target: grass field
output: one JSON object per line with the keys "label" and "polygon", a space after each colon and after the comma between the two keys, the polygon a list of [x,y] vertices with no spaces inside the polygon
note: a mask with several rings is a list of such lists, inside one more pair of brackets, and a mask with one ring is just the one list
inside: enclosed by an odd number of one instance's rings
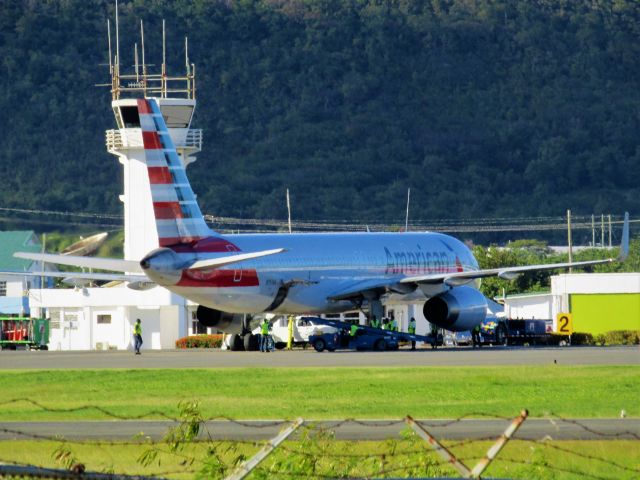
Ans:
{"label": "grass field", "polygon": [[[563,417],[617,417],[623,408],[629,416],[640,417],[640,366],[585,366],[563,367],[555,366],[372,368],[247,369],[0,371],[0,418],[15,421],[41,421],[107,419],[111,417],[96,406],[123,417],[161,418],[161,414],[177,418],[181,400],[197,400],[203,418],[228,417],[239,419],[303,417],[309,419],[344,418],[401,418],[408,413],[417,418],[442,418],[492,416],[513,417],[526,407],[534,417],[552,414]],[[138,438],[132,442],[108,443],[52,441],[0,441],[0,461],[60,468],[79,460],[91,471],[157,475],[173,478],[222,478],[236,462],[256,452],[262,445],[252,442],[145,443]],[[434,454],[420,439],[410,434],[407,438],[378,442],[343,442],[320,436],[284,443],[250,478],[288,478],[440,476],[456,476],[456,471]],[[511,441],[485,475],[497,477],[545,479],[634,479],[640,477],[640,441],[565,441],[531,442]],[[480,441],[448,444],[471,468],[491,444]],[[150,460],[145,466],[139,460],[144,457]],[[25,400],[40,402],[44,409]]]}
{"label": "grass field", "polygon": [[[463,416],[493,415],[513,417],[526,407],[534,417],[552,414],[564,417],[617,417],[623,408],[629,416],[640,417],[640,366],[556,366],[543,366],[379,368],[239,369],[133,370],[0,371],[0,418],[17,421],[89,419],[107,419],[108,415],[85,406],[96,405],[124,417],[134,417],[157,411],[176,417],[180,400],[198,400],[203,417],[229,417],[239,419],[303,417],[309,419],[345,418],[400,418],[407,414],[420,418],[451,418]],[[11,402],[15,399],[30,399],[56,411],[47,411],[25,402]],[[160,418],[157,414],[148,418]]]}
{"label": "grass field", "polygon": [[[63,451],[70,456],[65,460],[84,463],[88,471],[124,473],[131,475],[154,475],[178,479],[199,477],[204,478],[220,478],[229,473],[237,459],[253,455],[262,445],[250,443],[213,442],[189,444],[173,453],[167,445],[126,444],[122,445],[68,444],[50,441],[20,441],[16,442],[0,442],[0,459],[52,468],[63,468],[62,462],[54,460],[54,455]],[[456,476],[456,471],[433,452],[420,439],[410,439],[381,442],[301,441],[284,443],[248,478],[309,478],[435,476]],[[486,472],[486,477],[566,480],[588,478],[626,480],[637,479],[640,474],[640,443],[630,441],[597,441],[531,442],[515,440],[509,443]],[[460,445],[444,443],[471,468],[490,446],[489,442],[476,442]],[[155,449],[160,453],[149,465],[143,466],[138,459],[145,453]]]}

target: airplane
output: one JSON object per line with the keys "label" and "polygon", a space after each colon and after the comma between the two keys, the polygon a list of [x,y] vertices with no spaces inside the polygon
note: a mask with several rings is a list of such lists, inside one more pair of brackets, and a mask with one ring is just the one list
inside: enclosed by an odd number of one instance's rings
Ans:
{"label": "airplane", "polygon": [[144,97],[137,103],[159,245],[138,261],[16,252],[15,257],[52,263],[120,272],[116,274],[76,273],[43,273],[50,276],[126,281],[131,289],[144,289],[159,285],[198,304],[197,317],[202,324],[230,333],[244,334],[250,331],[241,314],[317,314],[349,311],[369,307],[369,313],[382,318],[382,302],[393,295],[409,302],[424,301],[423,312],[428,321],[442,328],[453,331],[469,330],[483,321],[487,310],[487,301],[478,288],[481,278],[496,276],[511,280],[522,272],[594,265],[626,260],[629,249],[629,214],[625,216],[619,257],[604,260],[481,269],[469,248],[457,239],[444,234],[431,232],[250,234],[222,235],[210,229],[205,222],[156,100]]}

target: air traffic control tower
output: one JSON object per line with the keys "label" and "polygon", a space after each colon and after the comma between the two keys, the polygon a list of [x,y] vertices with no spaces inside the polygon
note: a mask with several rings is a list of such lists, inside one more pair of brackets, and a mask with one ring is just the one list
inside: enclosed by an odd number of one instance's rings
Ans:
{"label": "air traffic control tower", "polygon": [[113,57],[111,50],[111,36],[109,27],[109,50],[111,82],[112,106],[118,129],[106,130],[106,143],[108,151],[117,156],[124,169],[124,189],[120,199],[124,205],[124,259],[139,260],[159,245],[152,200],[137,106],[137,98],[155,98],[160,108],[177,152],[185,167],[196,160],[194,155],[202,149],[202,130],[190,128],[195,106],[195,66],[189,63],[187,39],[185,37],[185,76],[172,77],[167,75],[164,21],[163,26],[163,56],[160,72],[150,73],[145,62],[144,31],[141,22],[141,56],[139,60],[137,43],[134,52],[134,73],[122,74],[120,68],[118,29],[116,20],[116,51]]}
{"label": "air traffic control tower", "polygon": [[[201,148],[202,132],[190,128],[196,103],[194,66],[189,63],[185,40],[185,54],[186,74],[180,78],[167,76],[163,21],[163,59],[158,73],[150,73],[145,62],[144,37],[141,23],[140,62],[137,44],[134,53],[134,68],[132,73],[121,74],[118,35],[118,5],[116,1],[116,30],[115,55],[112,55],[111,38],[109,33],[109,63],[111,82],[104,85],[110,89],[117,128],[106,132],[107,151],[117,156],[123,167],[124,179],[123,193],[120,197],[124,207],[124,259],[137,261],[158,245],[158,240],[137,104],[139,98],[155,98],[158,102],[178,154],[185,166],[194,161]],[[177,339],[196,332],[191,327],[196,306],[184,298],[167,290],[134,283],[79,289],[39,289],[29,296],[31,311],[38,315],[47,314],[52,320],[50,349],[74,350],[133,349],[131,331],[138,317],[143,321],[144,349],[173,349]]]}

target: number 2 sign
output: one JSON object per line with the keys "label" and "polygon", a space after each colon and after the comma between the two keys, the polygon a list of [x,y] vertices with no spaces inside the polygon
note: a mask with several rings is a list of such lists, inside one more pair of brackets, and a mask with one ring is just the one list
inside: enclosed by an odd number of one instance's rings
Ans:
{"label": "number 2 sign", "polygon": [[557,313],[557,319],[556,326],[557,324],[557,329],[556,333],[563,335],[571,335],[573,332],[573,321],[571,313]]}

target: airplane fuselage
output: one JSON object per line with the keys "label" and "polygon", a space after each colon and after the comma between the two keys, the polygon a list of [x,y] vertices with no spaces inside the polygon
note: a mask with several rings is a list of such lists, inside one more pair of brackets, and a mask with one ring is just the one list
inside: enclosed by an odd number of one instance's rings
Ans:
{"label": "airplane fuselage", "polygon": [[[245,252],[275,248],[286,248],[284,253],[241,262],[224,268],[205,270],[184,270],[178,283],[165,287],[201,305],[231,313],[251,313],[268,312],[292,314],[338,312],[355,308],[352,300],[336,300],[331,297],[352,289],[364,289],[377,284],[390,284],[408,276],[477,270],[478,265],[470,250],[457,239],[443,234],[428,233],[341,233],[319,234],[251,234],[216,236],[201,240],[190,247],[180,246],[173,249],[180,257],[193,259],[194,253],[199,260],[218,256],[222,253]],[[419,290],[416,295],[425,297]]]}

